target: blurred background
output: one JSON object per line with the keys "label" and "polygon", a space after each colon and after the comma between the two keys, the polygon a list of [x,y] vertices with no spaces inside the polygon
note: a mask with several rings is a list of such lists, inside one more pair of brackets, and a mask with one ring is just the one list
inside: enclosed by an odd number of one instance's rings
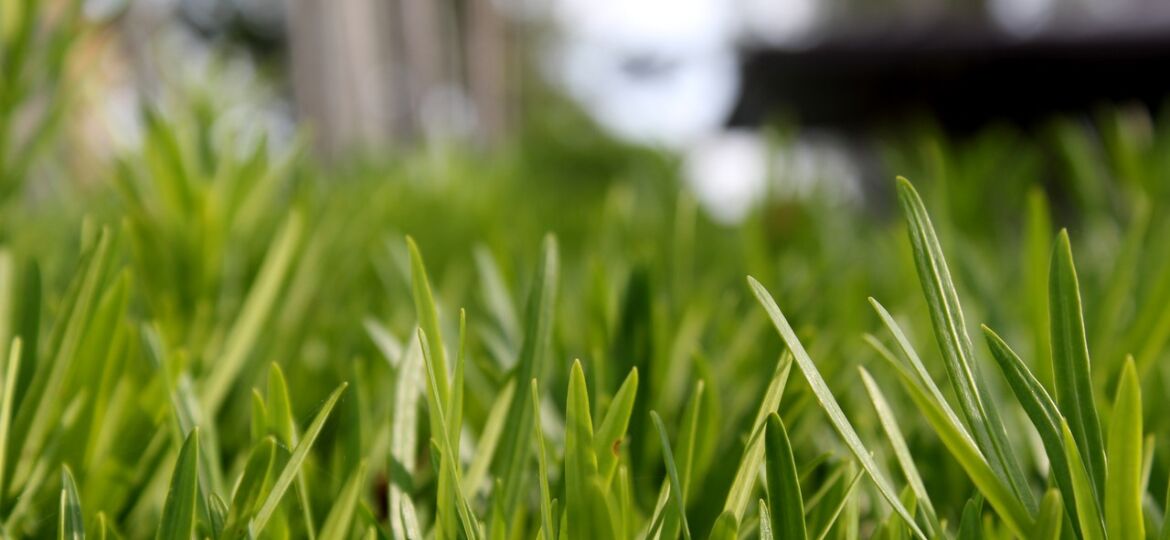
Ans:
{"label": "blurred background", "polygon": [[[356,155],[378,157],[422,147],[500,148],[542,123],[568,121],[573,129],[595,129],[621,143],[644,146],[678,157],[681,174],[715,220],[737,222],[770,186],[785,194],[821,190],[854,202],[891,177],[889,153],[880,142],[924,125],[962,140],[989,128],[1031,133],[1056,114],[1092,115],[1106,105],[1152,112],[1170,87],[1170,6],[1154,0],[830,0],[335,0],[84,0],[82,14],[93,31],[85,34],[68,77],[85,104],[71,128],[97,159],[140,141],[142,103],[161,108],[191,102],[175,95],[202,93],[215,104],[221,131],[247,131],[287,146],[302,132],[323,162],[336,164]],[[768,173],[779,166],[795,172],[785,183],[769,186]],[[13,21],[20,1],[5,2]]]}

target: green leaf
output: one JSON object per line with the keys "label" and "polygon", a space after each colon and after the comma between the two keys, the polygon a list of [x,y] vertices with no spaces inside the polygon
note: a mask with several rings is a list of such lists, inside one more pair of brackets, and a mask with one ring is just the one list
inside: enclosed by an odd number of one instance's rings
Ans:
{"label": "green leaf", "polygon": [[223,351],[204,383],[201,395],[205,410],[211,415],[216,415],[228,393],[237,380],[266,322],[271,314],[301,239],[303,225],[300,215],[294,212],[287,218],[265,257],[263,264],[225,341]]}
{"label": "green leaf", "polygon": [[1125,362],[1115,400],[1108,438],[1108,465],[1105,488],[1105,522],[1108,538],[1145,538],[1142,510],[1143,499],[1142,460],[1142,408],[1140,384],[1133,358],[1129,357]]}
{"label": "green leaf", "polygon": [[716,520],[709,536],[709,540],[736,540],[738,537],[738,529],[739,525],[736,516],[730,511],[724,511]]}
{"label": "green leaf", "polygon": [[[543,431],[540,421],[535,421],[534,426],[534,436],[536,441],[538,462],[538,482],[540,487],[541,501],[540,509],[541,513],[541,519],[542,535],[545,540],[555,540],[556,528],[553,523],[552,512],[552,505],[548,479],[548,468]],[[537,379],[533,379],[530,386],[531,390],[531,402],[534,409],[534,415],[539,416],[539,408],[540,398]]]}
{"label": "green leaf", "polygon": [[909,486],[922,506],[927,518],[928,534],[933,538],[943,533],[934,508],[898,423],[895,415],[881,391],[869,373],[862,367],[858,367],[860,374],[867,392],[878,416],[879,421],[895,454],[896,459],[906,478]]}
{"label": "green leaf", "polygon": [[974,498],[969,499],[964,507],[958,530],[957,540],[981,540],[985,537],[982,525],[982,500],[979,496]]}
{"label": "green leaf", "polygon": [[1072,481],[1077,515],[1083,540],[1102,540],[1106,538],[1102,519],[1093,487],[1084,462],[1080,454],[1067,421],[1061,418],[1062,435],[1065,442],[1065,447],[1072,474]]}
{"label": "green leaf", "polygon": [[914,403],[927,420],[950,453],[962,467],[974,484],[1003,519],[1015,535],[1023,537],[1025,532],[1032,530],[1033,522],[1027,511],[1000,478],[992,470],[969,436],[963,431],[960,424],[944,412],[944,408],[930,397],[907,369],[893,359],[883,355],[895,369],[904,387]]}
{"label": "green leaf", "polygon": [[670,485],[671,500],[675,501],[677,515],[680,517],[683,536],[685,540],[690,540],[691,536],[687,518],[684,492],[672,453],[666,429],[657,412],[651,410],[650,415],[659,436]]}
{"label": "green leaf", "polygon": [[[482,534],[479,523],[472,512],[465,495],[460,487],[460,477],[457,452],[454,448],[449,435],[451,428],[444,411],[435,398],[438,394],[438,381],[435,371],[437,367],[432,361],[427,338],[424,329],[418,328],[418,339],[426,368],[429,393],[428,404],[431,415],[438,429],[433,433],[438,440],[432,439],[432,451],[438,450],[435,462],[440,469],[439,513],[442,517],[445,505],[449,511],[452,504],[463,528],[463,534],[474,540],[481,538]],[[448,524],[446,529],[441,529],[442,534],[456,535],[454,527]]]}
{"label": "green leaf", "polygon": [[846,508],[850,506],[850,502],[853,500],[851,496],[863,475],[865,470],[858,470],[848,482],[837,504],[832,511],[822,528],[820,533],[816,536],[816,540],[825,540],[833,529],[839,518],[843,513]]}
{"label": "green leaf", "polygon": [[731,524],[738,529],[738,523],[743,517],[755,488],[755,484],[760,468],[764,461],[764,441],[762,436],[768,416],[777,410],[791,370],[792,362],[792,355],[790,351],[785,351],[776,366],[752,424],[753,428],[745,448],[728,493],[724,507],[724,513],[730,513]]}
{"label": "green leaf", "polygon": [[603,482],[603,487],[608,487],[618,466],[619,448],[627,430],[634,405],[638,386],[638,370],[633,368],[613,398],[595,434],[595,451],[598,462],[598,469]]}
{"label": "green leaf", "polygon": [[330,413],[349,384],[343,382],[328,398],[294,449],[291,456],[272,487],[256,515],[248,525],[249,535],[256,536],[263,530],[306,459],[309,451],[322,429]]}
{"label": "green leaf", "polygon": [[510,379],[498,393],[489,411],[478,441],[473,458],[463,478],[463,490],[472,496],[484,486],[489,467],[496,453],[503,430],[506,416],[516,385]]}
{"label": "green leaf", "polygon": [[162,517],[156,535],[156,539],[188,539],[194,534],[195,525],[196,502],[199,494],[198,477],[199,449],[199,430],[196,428],[191,430],[179,452],[164,505]]}
{"label": "green leaf", "polygon": [[786,429],[778,414],[772,413],[768,419],[765,434],[766,472],[769,513],[773,522],[772,528],[781,538],[797,540],[802,540],[808,538],[804,520],[804,511],[799,479],[791,446]]}
{"label": "green leaf", "polygon": [[76,485],[69,467],[62,465],[62,487],[60,495],[58,533],[58,540],[81,540],[85,537],[83,516]]}
{"label": "green leaf", "polygon": [[[429,282],[424,262],[418,247],[413,238],[407,235],[406,240],[410,254],[412,294],[414,299],[419,327],[425,332],[431,355],[430,362],[434,363],[438,394],[435,399],[439,407],[447,407],[449,387],[446,351],[442,341],[437,309]],[[432,431],[437,426],[432,421]]]}
{"label": "green leaf", "polygon": [[20,368],[22,353],[22,340],[18,337],[12,340],[5,372],[3,388],[0,395],[0,500],[5,492],[5,472],[7,468],[6,458],[9,453],[8,439],[18,376]]}
{"label": "green leaf", "polygon": [[[550,234],[545,237],[542,247],[540,263],[535,272],[536,279],[529,294],[526,316],[524,339],[519,359],[511,377],[520,384],[533,379],[541,380],[544,366],[548,361],[556,318],[556,300],[559,277],[559,263],[556,239]],[[512,515],[520,502],[520,498],[526,484],[524,480],[529,466],[529,452],[531,448],[531,424],[534,420],[533,411],[522,391],[513,396],[505,424],[504,433],[497,451],[499,459],[493,468],[494,476],[500,479],[503,487],[500,497],[504,515]]]}
{"label": "green leaf", "polygon": [[318,538],[322,540],[344,540],[350,537],[349,533],[351,526],[365,482],[366,463],[362,462],[352,474],[342,489],[325,520]]}
{"label": "green leaf", "polygon": [[1056,489],[1049,489],[1041,501],[1035,533],[1029,537],[1038,540],[1058,540],[1061,536],[1061,532],[1064,521],[1064,508],[1061,495]]}
{"label": "green leaf", "polygon": [[1080,292],[1067,231],[1063,229],[1058,236],[1051,264],[1049,288],[1053,371],[1055,379],[1056,401],[1060,411],[1068,423],[1079,453],[1083,457],[1093,494],[1099,504],[1104,491],[1105,469],[1105,450],[1093,395],[1088,348],[1085,333]]}
{"label": "green leaf", "polygon": [[1038,433],[1049,461],[1050,469],[1062,496],[1076,533],[1080,534],[1080,524],[1075,503],[1071,468],[1068,460],[1063,438],[1059,426],[1063,418],[1052,399],[1039,381],[1035,378],[1015,352],[990,328],[983,326],[982,330],[993,357],[997,362],[1014,395]]}
{"label": "green leaf", "polygon": [[566,526],[571,538],[592,539],[613,538],[615,534],[600,492],[597,488],[599,479],[596,455],[593,448],[593,430],[586,384],[580,361],[576,360],[571,368],[566,406],[565,458],[564,458]]}
{"label": "green leaf", "polygon": [[758,502],[759,526],[759,534],[760,540],[774,540],[774,536],[772,524],[772,519],[768,511],[767,504],[763,499],[759,499]]}
{"label": "green leaf", "polygon": [[980,383],[979,371],[972,354],[972,347],[961,306],[942,249],[922,200],[910,182],[899,176],[897,182],[899,201],[906,219],[916,268],[929,311],[934,331],[952,387],[959,402],[960,409],[973,433],[975,442],[996,474],[1005,480],[1027,509],[1035,509],[1036,501],[1018,463],[1014,458],[994,399]]}
{"label": "green leaf", "polygon": [[412,475],[416,466],[418,418],[417,405],[420,392],[420,381],[424,378],[422,353],[419,341],[415,339],[409,342],[395,382],[394,399],[391,422],[391,446],[389,460],[389,478],[388,513],[391,531],[395,538],[420,538],[421,535],[411,534],[412,525],[418,522],[414,514],[414,507],[409,495]]}
{"label": "green leaf", "polygon": [[270,482],[276,459],[276,442],[273,437],[267,436],[258,441],[252,448],[242,474],[234,491],[227,515],[224,536],[228,538],[234,538],[252,516],[260,503]]}
{"label": "green leaf", "polygon": [[915,522],[913,516],[901,503],[896,493],[859,437],[793,330],[768,291],[757,281],[749,276],[748,281],[757,299],[764,308],[784,342],[792,353],[796,363],[830,421],[873,481],[881,494],[906,523],[916,536],[925,539],[925,535]]}

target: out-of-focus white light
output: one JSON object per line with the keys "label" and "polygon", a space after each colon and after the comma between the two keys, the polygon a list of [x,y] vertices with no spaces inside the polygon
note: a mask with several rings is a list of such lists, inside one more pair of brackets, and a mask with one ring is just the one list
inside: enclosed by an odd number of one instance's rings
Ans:
{"label": "out-of-focus white light", "polygon": [[740,221],[762,197],[765,190],[767,178],[767,145],[757,133],[737,130],[724,132],[707,138],[691,147],[685,156],[684,165],[685,177],[701,204],[712,218],[723,223],[730,224]]}

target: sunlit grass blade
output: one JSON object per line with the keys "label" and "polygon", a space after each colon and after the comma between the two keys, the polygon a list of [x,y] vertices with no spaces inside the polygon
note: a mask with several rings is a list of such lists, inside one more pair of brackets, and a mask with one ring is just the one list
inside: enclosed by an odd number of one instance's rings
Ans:
{"label": "sunlit grass blade", "polygon": [[766,473],[769,513],[773,522],[772,530],[783,539],[802,540],[807,538],[804,516],[803,499],[791,445],[786,429],[778,414],[774,413],[769,416],[765,430]]}
{"label": "sunlit grass blade", "polygon": [[880,493],[907,524],[916,536],[925,539],[925,535],[915,522],[913,515],[901,503],[898,496],[859,437],[793,330],[768,291],[757,281],[749,276],[748,281],[757,299],[764,308],[789,350],[821,406],[844,441],[874,482]]}
{"label": "sunlit grass blade", "polygon": [[897,421],[895,414],[871,375],[863,367],[859,367],[860,376],[876,412],[880,423],[894,452],[896,458],[910,487],[922,506],[927,519],[928,530],[926,531],[932,538],[942,534],[942,528],[917,467]]}
{"label": "sunlit grass blade", "polygon": [[225,341],[223,352],[214,363],[214,367],[203,385],[201,395],[204,408],[210,416],[217,413],[245,365],[258,337],[274,309],[278,294],[288,274],[301,239],[303,224],[300,214],[293,212],[286,220],[268,251],[263,264]]}
{"label": "sunlit grass blade", "polygon": [[1108,440],[1108,456],[1105,489],[1105,524],[1109,538],[1145,538],[1142,510],[1143,497],[1142,462],[1142,435],[1143,431],[1141,389],[1134,360],[1130,356],[1124,364],[1111,418]]}
{"label": "sunlit grass blade", "polygon": [[672,453],[666,428],[656,411],[651,411],[650,416],[658,433],[662,448],[663,456],[667,470],[670,486],[671,498],[675,503],[675,507],[681,521],[681,531],[685,540],[691,540],[691,535],[686,513],[685,498],[678,472]]}
{"label": "sunlit grass blade", "polygon": [[294,449],[287,463],[276,479],[272,487],[259,510],[248,526],[249,534],[256,537],[263,530],[306,459],[309,451],[322,429],[332,410],[349,384],[343,382],[328,398]]}
{"label": "sunlit grass blade", "polygon": [[[541,380],[544,369],[544,364],[548,361],[556,319],[556,301],[559,278],[559,257],[556,239],[550,234],[546,236],[542,245],[540,261],[535,274],[535,281],[529,294],[524,329],[524,337],[520,355],[512,377],[519,384],[534,379]],[[497,495],[501,498],[504,514],[511,514],[518,505],[529,463],[529,451],[531,447],[531,424],[535,418],[532,407],[528,404],[523,392],[519,391],[514,394],[506,419],[504,430],[497,453],[498,460],[492,469],[495,477],[501,479],[503,490]]]}
{"label": "sunlit grass blade", "polygon": [[910,182],[899,176],[897,183],[899,201],[906,219],[916,268],[929,311],[934,331],[946,369],[961,410],[971,429],[977,445],[997,475],[1004,479],[1026,508],[1035,509],[1036,501],[1012,452],[994,400],[980,382],[978,367],[974,360],[971,343],[957,293],[940,244],[922,200]]}
{"label": "sunlit grass blade", "polygon": [[67,466],[63,466],[61,475],[62,481],[62,488],[60,494],[58,530],[58,540],[81,540],[85,539],[84,524],[84,519],[75,481],[71,472]]}
{"label": "sunlit grass blade", "polygon": [[1105,469],[1105,450],[1095,404],[1090,371],[1090,362],[1083,318],[1081,295],[1067,231],[1062,229],[1058,237],[1051,263],[1049,281],[1052,358],[1057,406],[1068,423],[1079,454],[1083,457],[1094,495],[1099,504],[1104,491]]}
{"label": "sunlit grass blade", "polygon": [[199,452],[199,429],[191,430],[179,452],[163,508],[163,514],[155,538],[161,540],[190,538],[195,531],[196,503],[199,495],[198,474]]}
{"label": "sunlit grass blade", "polygon": [[344,540],[350,537],[350,531],[365,482],[366,463],[359,464],[342,488],[324,522],[318,538],[322,540]]}
{"label": "sunlit grass blade", "polygon": [[755,483],[764,459],[763,432],[767,417],[778,409],[792,366],[792,353],[785,350],[776,366],[752,424],[754,430],[750,434],[727,496],[723,513],[730,513],[729,518],[720,518],[729,528],[734,520],[735,527],[743,517],[755,488]]}

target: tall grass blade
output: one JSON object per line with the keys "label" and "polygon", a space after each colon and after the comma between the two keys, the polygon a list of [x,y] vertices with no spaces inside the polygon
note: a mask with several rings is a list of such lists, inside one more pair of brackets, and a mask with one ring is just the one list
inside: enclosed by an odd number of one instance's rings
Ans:
{"label": "tall grass blade", "polygon": [[971,343],[957,293],[941,247],[922,200],[910,182],[899,176],[897,183],[899,201],[907,221],[916,267],[931,316],[932,324],[948,375],[964,416],[972,431],[977,445],[997,474],[1008,483],[1015,495],[1030,509],[1036,509],[1036,502],[1019,465],[1013,456],[994,400],[979,383],[978,368],[974,360]]}
{"label": "tall grass blade", "polygon": [[1062,418],[1061,423],[1062,433],[1065,443],[1065,447],[1072,474],[1073,491],[1082,538],[1086,540],[1101,540],[1106,538],[1103,521],[1091,480],[1070,429],[1067,421]]}
{"label": "tall grass blade", "polygon": [[791,370],[792,362],[792,353],[786,350],[779,359],[752,424],[753,428],[745,448],[728,493],[724,507],[724,514],[729,513],[729,519],[721,518],[728,527],[733,519],[736,526],[743,517],[755,488],[755,483],[764,460],[764,441],[762,436],[768,416],[777,410]]}
{"label": "tall grass blade", "polygon": [[901,503],[898,496],[857,434],[800,341],[768,291],[757,281],[749,276],[748,281],[757,299],[764,308],[788,348],[792,353],[796,364],[804,376],[819,403],[842,438],[874,482],[880,493],[918,538],[926,539],[925,535],[915,522],[913,515]]}
{"label": "tall grass blade", "polygon": [[650,415],[658,434],[662,447],[663,455],[669,479],[671,498],[675,503],[675,508],[680,520],[682,533],[685,540],[691,540],[691,535],[686,513],[685,497],[676,464],[674,460],[665,426],[657,412],[651,410]]}
{"label": "tall grass blade", "polygon": [[1145,538],[1144,523],[1142,512],[1143,498],[1143,460],[1141,388],[1134,360],[1129,356],[1124,364],[1111,418],[1108,441],[1108,455],[1105,491],[1105,521],[1108,538]]}
{"label": "tall grass blade", "polygon": [[350,537],[351,524],[356,513],[365,481],[366,464],[362,461],[351,475],[342,489],[325,520],[318,538],[322,540],[344,540]]}
{"label": "tall grass blade", "polygon": [[195,529],[196,502],[199,495],[198,474],[199,452],[199,431],[197,427],[189,433],[179,453],[163,508],[163,513],[156,536],[157,540],[182,539],[190,539]]}
{"label": "tall grass blade", "polygon": [[769,513],[773,522],[772,529],[782,538],[796,540],[807,540],[807,533],[804,521],[804,510],[799,478],[786,428],[778,414],[774,413],[769,416],[765,430],[766,475]]}
{"label": "tall grass blade", "polygon": [[[536,279],[529,293],[521,354],[511,377],[520,384],[533,379],[541,380],[544,366],[549,357],[556,316],[556,301],[559,277],[559,263],[557,242],[551,234],[546,236],[542,245],[541,258],[536,271]],[[495,477],[501,480],[503,488],[499,495],[504,513],[509,516],[518,505],[529,463],[529,451],[531,447],[531,424],[536,417],[522,392],[517,392],[513,397],[505,423],[504,433],[498,452],[499,459],[493,469]]]}
{"label": "tall grass blade", "polygon": [[1057,405],[1068,423],[1079,454],[1083,457],[1094,495],[1099,503],[1104,492],[1105,468],[1105,450],[1093,395],[1088,348],[1085,332],[1080,291],[1067,230],[1062,230],[1058,236],[1050,268],[1050,307],[1052,358]]}
{"label": "tall grass blade", "polygon": [[259,510],[248,525],[249,535],[256,536],[262,532],[289,487],[306,459],[309,451],[319,435],[330,413],[349,384],[343,382],[328,398],[294,449],[287,463],[276,479],[272,487]]}

